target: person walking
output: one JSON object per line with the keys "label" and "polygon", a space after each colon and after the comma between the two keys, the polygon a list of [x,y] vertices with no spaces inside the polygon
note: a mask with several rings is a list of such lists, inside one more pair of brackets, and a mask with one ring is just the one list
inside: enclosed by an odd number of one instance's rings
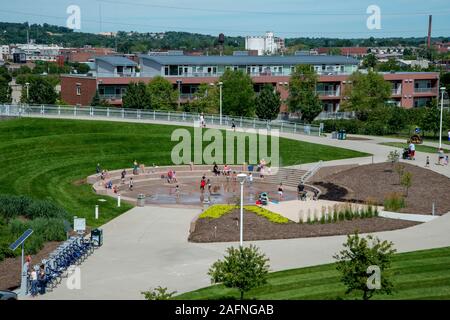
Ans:
{"label": "person walking", "polygon": [[125,168],[121,173],[121,179],[123,185],[125,182],[126,172]]}
{"label": "person walking", "polygon": [[33,268],[31,271],[30,275],[31,285],[31,296],[34,297],[36,296],[38,292],[37,293],[38,281],[38,276],[37,271]]}
{"label": "person walking", "polygon": [[438,165],[442,165],[442,163],[445,157],[444,152],[442,148],[441,147],[438,151]]}
{"label": "person walking", "polygon": [[38,275],[38,282],[39,290],[39,294],[43,295],[46,291],[46,281],[45,266],[42,264],[41,264]]}
{"label": "person walking", "polygon": [[99,174],[101,173],[101,168],[99,163],[97,163],[96,169],[96,173]]}
{"label": "person walking", "polygon": [[281,182],[278,188],[279,200],[281,201],[283,198],[283,186]]}
{"label": "person walking", "polygon": [[428,155],[426,158],[426,163],[425,167],[429,167],[430,163],[430,159]]}
{"label": "person walking", "polygon": [[253,176],[251,172],[248,174],[248,179],[247,177],[249,185],[252,186],[253,182]]}
{"label": "person walking", "polygon": [[235,119],[232,119],[231,123],[231,127],[235,133],[236,130],[236,126],[234,120]]}
{"label": "person walking", "polygon": [[411,160],[415,160],[415,144],[411,141],[409,145],[410,156]]}

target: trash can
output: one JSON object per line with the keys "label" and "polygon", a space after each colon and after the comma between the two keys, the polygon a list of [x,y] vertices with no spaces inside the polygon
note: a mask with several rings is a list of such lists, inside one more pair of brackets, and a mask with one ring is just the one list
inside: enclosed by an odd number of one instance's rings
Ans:
{"label": "trash can", "polygon": [[339,130],[337,134],[337,138],[338,140],[342,140],[342,130]]}
{"label": "trash can", "polygon": [[94,246],[98,247],[102,246],[103,242],[103,231],[104,230],[96,228],[98,229],[93,229],[91,232],[91,242],[95,243],[94,244]]}
{"label": "trash can", "polygon": [[335,131],[334,130],[331,134],[331,138],[334,139],[338,139],[338,133]]}
{"label": "trash can", "polygon": [[137,198],[137,206],[142,207],[145,205],[145,195],[143,194],[139,194]]}
{"label": "trash can", "polygon": [[346,140],[346,130],[342,130],[342,140]]}

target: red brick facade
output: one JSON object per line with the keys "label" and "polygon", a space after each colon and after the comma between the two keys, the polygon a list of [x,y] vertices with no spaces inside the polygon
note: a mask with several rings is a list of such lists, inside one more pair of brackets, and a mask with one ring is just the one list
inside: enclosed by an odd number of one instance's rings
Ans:
{"label": "red brick facade", "polygon": [[[384,74],[385,80],[391,82],[393,86],[391,99],[404,108],[412,108],[414,105],[414,99],[429,99],[438,97],[439,79],[439,73],[422,73],[400,73]],[[129,83],[141,81],[148,83],[152,79],[139,77],[133,78],[118,77],[104,78],[97,78],[68,75],[61,77],[61,89],[62,99],[70,104],[75,104],[90,105],[98,85],[104,86],[116,86],[120,85],[125,86]],[[331,105],[334,112],[344,98],[345,87],[349,85],[348,81],[349,75],[323,75],[319,77],[318,84],[327,84],[331,89],[328,90],[333,94],[323,93],[319,92],[320,100]],[[258,76],[252,78],[255,85],[269,83],[275,86],[281,95],[281,99],[285,101],[288,97],[288,86],[290,77],[286,76]],[[217,82],[218,77],[182,77],[182,85],[196,85],[204,83],[208,84]],[[431,87],[429,90],[419,90],[415,89],[415,81],[425,80],[430,83]],[[176,87],[178,77],[168,77],[167,79]],[[121,105],[120,98],[110,102],[115,105]],[[286,112],[286,105],[282,104],[281,112]],[[81,87],[81,93],[77,96],[77,86]]]}

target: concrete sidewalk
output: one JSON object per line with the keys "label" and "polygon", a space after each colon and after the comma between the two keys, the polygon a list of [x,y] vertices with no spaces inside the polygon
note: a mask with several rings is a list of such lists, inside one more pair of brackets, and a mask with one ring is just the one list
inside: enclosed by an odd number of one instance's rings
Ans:
{"label": "concrete sidewalk", "polygon": [[[142,299],[141,291],[160,285],[181,293],[210,285],[207,272],[212,263],[223,256],[227,247],[239,245],[236,243],[195,244],[187,242],[190,221],[198,214],[198,210],[151,207],[137,207],[103,226],[104,234],[104,245],[85,261],[81,266],[81,290],[70,290],[66,287],[65,280],[53,291],[37,299]],[[262,241],[252,242],[270,257],[271,270],[275,271],[334,262],[332,256],[339,251],[346,239],[345,235],[328,237]],[[399,252],[450,246],[450,215],[446,215],[429,222],[406,229],[376,233],[381,239],[393,241]]]}

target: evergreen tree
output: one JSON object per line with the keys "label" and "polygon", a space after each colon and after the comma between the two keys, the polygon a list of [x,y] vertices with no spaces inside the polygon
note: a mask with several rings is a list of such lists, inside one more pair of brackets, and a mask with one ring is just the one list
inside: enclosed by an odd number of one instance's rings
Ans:
{"label": "evergreen tree", "polygon": [[280,109],[281,102],[280,97],[280,93],[275,90],[271,85],[267,84],[262,89],[259,95],[255,98],[256,110],[256,114],[259,119],[268,120],[272,120],[276,119],[279,113]]}
{"label": "evergreen tree", "polygon": [[134,83],[136,82],[131,82],[128,86],[125,94],[122,98],[123,107],[126,108],[145,109],[149,109],[151,106],[151,98],[146,85],[142,82]]}

